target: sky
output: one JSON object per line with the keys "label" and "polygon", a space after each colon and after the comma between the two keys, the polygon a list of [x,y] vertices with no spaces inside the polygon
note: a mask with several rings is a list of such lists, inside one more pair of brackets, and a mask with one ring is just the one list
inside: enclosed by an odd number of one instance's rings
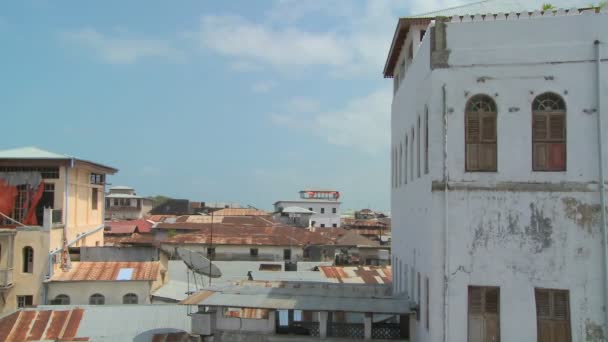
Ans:
{"label": "sky", "polygon": [[331,188],[341,191],[343,208],[388,210],[390,206],[390,111],[392,82],[381,75],[398,17],[458,5],[459,0],[381,0],[359,1],[354,0],[164,1],[78,1],[22,0],[0,4],[0,110],[4,119],[0,149],[33,146],[117,167],[120,171],[107,179],[111,185],[133,185],[140,195],[162,195],[199,201],[228,201],[270,210],[274,201],[296,199],[298,191],[307,188]]}

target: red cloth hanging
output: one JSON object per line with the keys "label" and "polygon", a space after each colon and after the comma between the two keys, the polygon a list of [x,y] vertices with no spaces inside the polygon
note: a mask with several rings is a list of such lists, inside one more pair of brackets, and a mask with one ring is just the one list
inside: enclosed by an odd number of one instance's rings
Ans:
{"label": "red cloth hanging", "polygon": [[12,214],[14,208],[15,202],[16,197],[18,192],[16,186],[12,186],[8,185],[4,179],[0,179],[0,212],[5,215],[10,217]]}
{"label": "red cloth hanging", "polygon": [[31,197],[31,199],[27,214],[22,223],[26,225],[38,225],[36,214],[36,208],[44,192],[44,183],[45,182],[41,181],[38,186],[37,190],[35,192]]}

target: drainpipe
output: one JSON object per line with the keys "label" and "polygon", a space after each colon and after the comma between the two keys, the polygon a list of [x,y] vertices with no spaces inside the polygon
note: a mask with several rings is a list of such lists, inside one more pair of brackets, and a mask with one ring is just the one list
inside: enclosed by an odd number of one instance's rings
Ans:
{"label": "drainpipe", "polygon": [[601,219],[603,238],[604,268],[604,311],[605,315],[604,330],[604,335],[608,330],[608,249],[607,245],[608,241],[608,235],[606,218],[605,183],[604,174],[603,153],[602,130],[601,92],[601,47],[599,39],[594,41],[596,56],[596,73],[597,119],[598,149],[599,179],[599,186],[601,210]]}
{"label": "drainpipe", "polygon": [[449,279],[449,245],[448,241],[449,235],[448,206],[448,182],[449,178],[448,171],[448,119],[446,93],[446,85],[443,83],[442,90],[442,108],[444,132],[443,175],[443,181],[444,189],[443,193],[444,197],[444,215],[443,219],[444,223],[443,252],[444,284],[443,295],[444,299],[443,326],[444,333],[443,338],[444,342],[448,342],[449,331],[449,318],[448,311],[449,305],[448,303],[449,287],[448,283]]}

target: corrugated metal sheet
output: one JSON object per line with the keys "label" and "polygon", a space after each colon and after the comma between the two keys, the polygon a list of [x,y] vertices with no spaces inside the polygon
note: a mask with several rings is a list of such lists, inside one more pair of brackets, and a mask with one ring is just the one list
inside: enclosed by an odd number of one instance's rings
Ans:
{"label": "corrugated metal sheet", "polygon": [[60,340],[72,341],[77,340],[88,341],[88,338],[76,336],[80,323],[82,319],[84,310],[80,308],[66,310],[21,310],[3,318],[0,322],[0,341],[23,341]]}
{"label": "corrugated metal sheet", "polygon": [[269,215],[267,212],[259,210],[248,208],[227,208],[225,209],[221,209],[213,212],[213,216],[265,216]]}
{"label": "corrugated metal sheet", "polygon": [[180,302],[179,304],[188,305],[196,305],[200,302],[207,298],[215,293],[215,291],[203,290],[188,297]]}
{"label": "corrugated metal sheet", "polygon": [[110,229],[104,232],[107,234],[130,234],[135,232],[142,233],[149,233],[153,225],[153,223],[145,219],[140,219],[136,220],[114,221],[106,221],[105,223],[106,227],[110,227]]}
{"label": "corrugated metal sheet", "polygon": [[319,268],[327,278],[333,278],[337,279],[339,283],[350,283],[373,284],[392,284],[392,271],[391,266],[348,266],[344,267],[332,266],[320,266]]}
{"label": "corrugated metal sheet", "polygon": [[[213,224],[213,244],[218,245],[260,245],[283,246],[301,246],[309,244],[322,245],[333,244],[332,240],[316,232],[312,232],[305,229],[285,225],[265,226],[253,226],[222,224]],[[157,226],[158,229],[193,230],[192,232],[182,233],[166,239],[161,242],[171,244],[211,244],[211,224],[189,223],[176,223],[172,224],[162,223]]]}
{"label": "corrugated metal sheet", "polygon": [[129,280],[133,281],[138,280],[146,280],[150,281],[158,279],[159,273],[159,262],[73,262],[70,270],[66,272],[57,271],[49,281],[51,282],[70,281],[117,281],[121,269],[133,268],[132,276],[128,279],[120,280],[122,281]]}
{"label": "corrugated metal sheet", "polygon": [[255,319],[267,319],[269,311],[268,309],[250,308],[231,308],[225,312],[225,316],[228,317],[240,318]]}

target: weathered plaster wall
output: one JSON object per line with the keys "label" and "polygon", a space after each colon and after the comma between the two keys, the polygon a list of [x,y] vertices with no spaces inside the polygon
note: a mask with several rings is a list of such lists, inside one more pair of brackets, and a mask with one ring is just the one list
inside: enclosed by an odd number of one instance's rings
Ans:
{"label": "weathered plaster wall", "polygon": [[[450,292],[450,341],[467,341],[467,289],[469,285],[500,286],[501,338],[506,341],[532,341],[537,338],[534,288],[570,289],[571,325],[573,341],[587,341],[586,330],[603,322],[602,303],[602,256],[598,201],[596,193],[560,193],[536,192],[452,191],[449,196]],[[443,200],[443,193],[433,193],[439,203]]]}
{"label": "weathered plaster wall", "polygon": [[89,297],[94,294],[98,293],[104,295],[106,305],[123,304],[123,295],[130,293],[135,293],[138,297],[138,304],[150,304],[150,300],[151,282],[147,281],[100,281],[94,282],[81,281],[77,282],[53,282],[48,284],[48,297],[49,303],[58,295],[65,294],[69,296],[71,305],[85,305],[89,304]]}

